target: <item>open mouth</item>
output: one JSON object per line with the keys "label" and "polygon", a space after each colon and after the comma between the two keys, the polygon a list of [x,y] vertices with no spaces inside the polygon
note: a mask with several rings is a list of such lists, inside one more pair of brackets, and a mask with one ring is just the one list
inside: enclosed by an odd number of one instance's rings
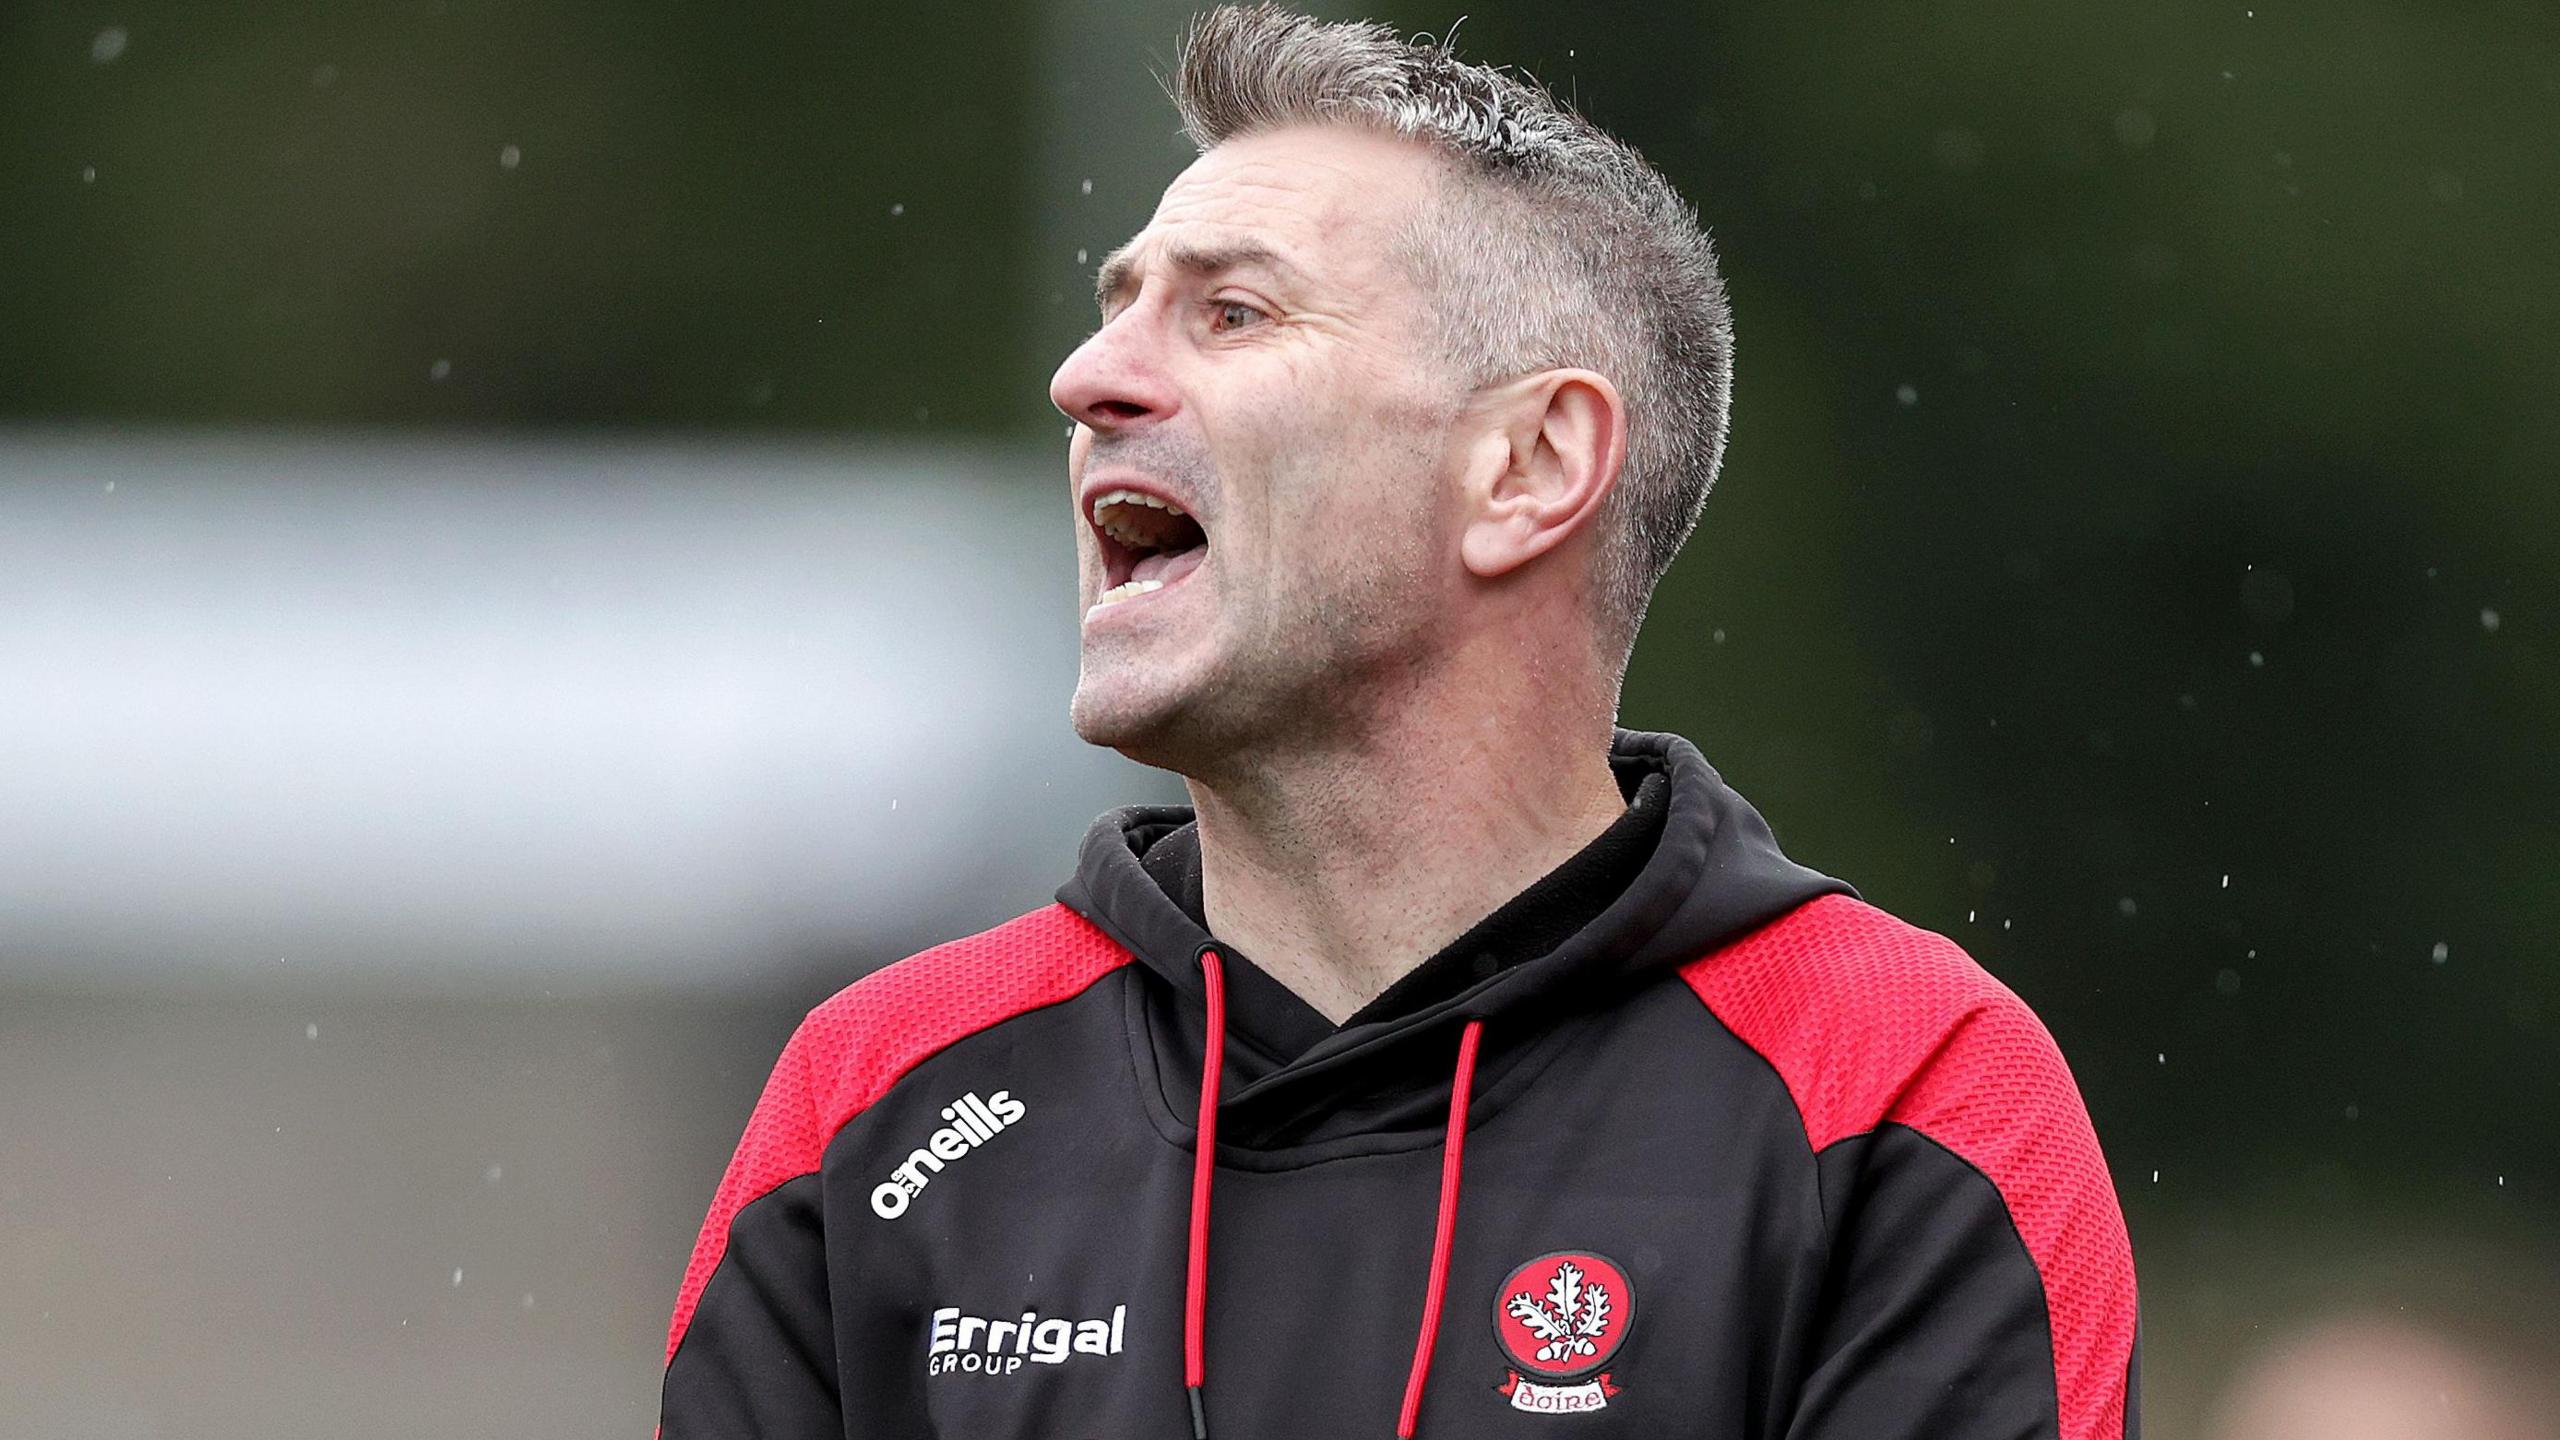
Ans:
{"label": "open mouth", "polygon": [[1096,609],[1160,590],[1186,576],[1206,558],[1206,534],[1192,517],[1168,500],[1126,488],[1104,492],[1093,501],[1091,517],[1104,565],[1104,588],[1094,603]]}

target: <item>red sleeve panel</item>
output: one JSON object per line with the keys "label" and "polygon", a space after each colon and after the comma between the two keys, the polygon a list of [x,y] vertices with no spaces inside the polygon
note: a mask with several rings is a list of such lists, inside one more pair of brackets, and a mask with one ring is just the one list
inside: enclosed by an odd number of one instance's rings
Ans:
{"label": "red sleeve panel", "polygon": [[[1684,977],[1720,1022],[1773,1066],[1794,1101],[1815,1154],[1901,1126],[1965,1162],[1995,1188],[2042,1286],[2060,1440],[2113,1440],[2126,1435],[2136,1313],[2132,1255],[2112,1182],[2075,1084],[2048,1032],[2020,1000],[1945,937],[1913,927],[1848,895],[1824,896],[1684,970]],[[1962,1275],[1951,1269],[1912,1289],[1903,1307],[1961,1304]],[[1904,1225],[1910,1212],[1879,1202],[1855,1223]],[[1884,1367],[1908,1361],[1879,1352],[1836,1362]],[[1918,1242],[1912,1237],[1859,1237],[1863,1251]],[[1904,1313],[1898,1324],[1929,1326],[1929,1315]]]}
{"label": "red sleeve panel", "polygon": [[[746,1126],[700,1230],[670,1322],[666,1354],[671,1365],[693,1321],[703,1290],[728,1254],[733,1223],[743,1208],[799,1177],[818,1172],[822,1151],[835,1134],[923,1061],[958,1041],[1022,1014],[1072,998],[1129,960],[1130,954],[1064,905],[1051,905],[978,935],[947,943],[875,972],[840,992],[808,1014],[783,1051]],[[805,1283],[823,1286],[823,1275],[811,1272]]]}

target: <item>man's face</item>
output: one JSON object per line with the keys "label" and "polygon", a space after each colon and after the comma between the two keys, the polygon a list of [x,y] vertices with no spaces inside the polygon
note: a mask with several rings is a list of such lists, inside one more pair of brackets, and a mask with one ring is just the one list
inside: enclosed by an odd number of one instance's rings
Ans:
{"label": "man's face", "polygon": [[1191,771],[1263,745],[1347,725],[1426,653],[1455,576],[1449,423],[1464,395],[1428,352],[1421,298],[1389,247],[1434,177],[1437,162],[1416,144],[1341,127],[1305,127],[1240,138],[1206,153],[1168,187],[1149,225],[1103,267],[1102,326],[1064,362],[1052,381],[1052,401],[1075,422],[1069,457],[1084,616],[1073,724],[1086,741]]}

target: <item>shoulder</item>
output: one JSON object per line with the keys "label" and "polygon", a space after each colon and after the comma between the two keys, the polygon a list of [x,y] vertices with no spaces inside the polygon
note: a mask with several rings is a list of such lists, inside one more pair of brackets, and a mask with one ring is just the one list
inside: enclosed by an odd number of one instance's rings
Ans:
{"label": "shoulder", "polygon": [[2050,1122],[2088,1128],[2077,1090],[2049,1033],[2024,1003],[1950,939],[1907,923],[1850,895],[1820,897],[1682,969],[1683,977],[1722,1024],[1775,1069],[1797,1104],[1814,1150],[1891,1122],[1909,1125],[1961,1154],[1991,1141],[1995,1133]]}
{"label": "shoulder", "polygon": [[859,979],[809,1012],[792,1036],[766,1082],[704,1220],[670,1326],[667,1353],[671,1363],[688,1330],[699,1298],[727,1252],[733,1223],[751,1205],[818,1169],[829,1140],[916,1067],[945,1048],[1023,1014],[1071,999],[1129,960],[1129,954],[1063,905],[1052,905],[973,936],[936,946]]}
{"label": "shoulder", "polygon": [[[1857,1169],[1857,1146],[1835,1145],[1896,1127],[1917,1134],[1987,1180],[2032,1265],[2044,1307],[2061,1433],[2072,1437],[2126,1434],[2135,1328],[2134,1277],[2129,1241],[2112,1181],[2077,1087],[2048,1031],[2022,1001],[1948,938],[1916,927],[1849,896],[1820,898],[1683,969],[1684,976],[1723,1025],[1771,1064],[1797,1105],[1813,1152],[1841,1154]],[[1929,1230],[1917,1225],[1891,1233],[1886,1248],[1908,1257]],[[1850,1207],[1870,1226],[1893,1206]],[[1933,1185],[1928,1207],[1942,1215],[1954,1203]]]}
{"label": "shoulder", "polygon": [[776,1077],[790,1071],[805,1085],[812,1118],[828,1134],[879,1098],[912,1068],[950,1045],[1024,1014],[1072,999],[1132,958],[1127,951],[1065,905],[1052,904],[978,934],[939,945],[882,968],[849,985],[809,1012],[787,1045]]}

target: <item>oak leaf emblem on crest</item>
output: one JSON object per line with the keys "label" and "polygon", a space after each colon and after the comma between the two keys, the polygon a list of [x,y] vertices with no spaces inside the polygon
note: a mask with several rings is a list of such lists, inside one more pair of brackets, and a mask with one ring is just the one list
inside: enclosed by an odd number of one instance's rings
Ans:
{"label": "oak leaf emblem on crest", "polygon": [[1597,1341],[1605,1335],[1612,1316],[1612,1301],[1606,1285],[1587,1283],[1584,1270],[1565,1260],[1552,1278],[1544,1300],[1525,1292],[1512,1295],[1506,1312],[1523,1323],[1542,1344],[1535,1354],[1538,1361],[1564,1361],[1597,1353]]}

